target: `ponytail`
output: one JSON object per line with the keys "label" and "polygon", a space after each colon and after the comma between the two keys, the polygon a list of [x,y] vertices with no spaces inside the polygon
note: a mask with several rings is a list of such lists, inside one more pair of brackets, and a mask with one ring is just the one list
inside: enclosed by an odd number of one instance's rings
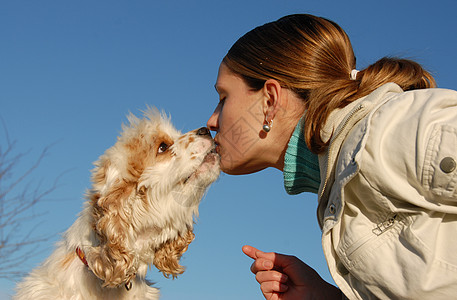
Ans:
{"label": "ponytail", "polygon": [[404,91],[417,89],[432,88],[437,86],[434,79],[430,73],[423,69],[421,65],[411,60],[396,58],[384,57],[368,67],[359,73],[360,77],[360,83],[357,94],[366,95],[370,93],[375,89],[388,82],[393,82],[399,85]]}
{"label": "ponytail", "polygon": [[323,141],[321,135],[321,131],[331,112],[335,109],[342,108],[353,101],[369,94],[386,83],[393,82],[399,85],[404,91],[417,89],[432,88],[437,86],[432,75],[428,72],[419,64],[411,60],[391,57],[384,57],[365,69],[358,72],[355,79],[350,79],[350,71],[348,71],[348,78],[333,81],[322,87],[311,90],[309,94],[307,116],[305,124],[305,139],[308,146],[313,152],[318,154],[323,152],[328,147],[329,141]]}

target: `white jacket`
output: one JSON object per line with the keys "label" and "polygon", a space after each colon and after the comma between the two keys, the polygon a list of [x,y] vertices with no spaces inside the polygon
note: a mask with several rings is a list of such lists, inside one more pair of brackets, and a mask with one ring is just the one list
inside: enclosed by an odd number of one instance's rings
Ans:
{"label": "white jacket", "polygon": [[404,92],[397,84],[389,83],[346,107],[331,114],[322,134],[324,139],[333,134],[329,148],[319,159],[322,181],[319,192],[318,218],[323,231],[322,242],[324,253],[331,273],[337,285],[349,299],[457,299],[457,91],[441,89],[425,89]]}

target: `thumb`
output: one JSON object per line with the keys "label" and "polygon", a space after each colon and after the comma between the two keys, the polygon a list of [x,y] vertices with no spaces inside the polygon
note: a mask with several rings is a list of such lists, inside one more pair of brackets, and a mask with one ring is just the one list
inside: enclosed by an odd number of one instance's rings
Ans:
{"label": "thumb", "polygon": [[257,258],[260,258],[265,259],[270,261],[274,263],[275,268],[284,270],[296,264],[298,260],[296,257],[288,255],[272,252],[268,252],[268,253],[260,251],[257,251],[255,254]]}
{"label": "thumb", "polygon": [[272,261],[272,262],[278,259],[279,255],[280,256],[282,255],[274,252],[264,252],[256,249],[256,254],[255,252],[256,258],[262,258],[267,259]]}

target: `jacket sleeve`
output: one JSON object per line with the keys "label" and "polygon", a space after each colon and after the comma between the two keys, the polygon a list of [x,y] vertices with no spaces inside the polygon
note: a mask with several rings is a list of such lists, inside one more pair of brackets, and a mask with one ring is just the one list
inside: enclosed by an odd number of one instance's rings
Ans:
{"label": "jacket sleeve", "polygon": [[427,89],[399,93],[375,111],[370,122],[370,132],[364,155],[364,164],[372,165],[368,176],[373,187],[394,201],[393,205],[401,208],[412,205],[434,211],[457,214],[457,91],[442,89]]}

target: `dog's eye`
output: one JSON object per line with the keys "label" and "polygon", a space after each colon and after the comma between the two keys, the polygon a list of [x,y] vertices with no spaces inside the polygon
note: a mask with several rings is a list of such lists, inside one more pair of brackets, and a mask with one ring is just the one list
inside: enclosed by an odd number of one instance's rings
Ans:
{"label": "dog's eye", "polygon": [[158,151],[159,154],[165,152],[169,147],[166,143],[162,142],[159,146]]}

